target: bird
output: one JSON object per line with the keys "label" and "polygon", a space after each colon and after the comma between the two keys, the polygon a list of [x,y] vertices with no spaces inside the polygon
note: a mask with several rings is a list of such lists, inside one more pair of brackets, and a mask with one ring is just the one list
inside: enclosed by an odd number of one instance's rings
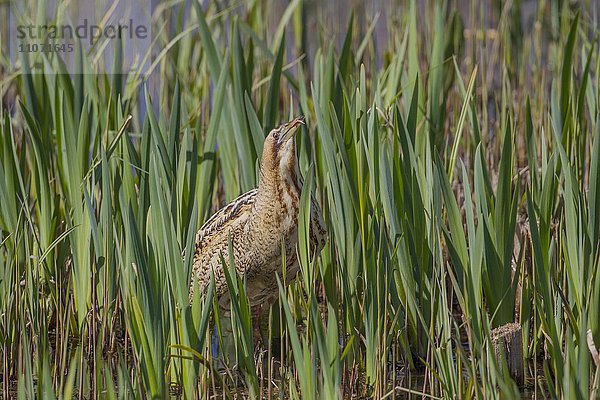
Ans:
{"label": "bird", "polygon": [[[240,196],[219,210],[207,220],[196,234],[192,264],[192,278],[190,282],[189,297],[192,303],[195,286],[204,294],[213,276],[219,307],[226,316],[230,314],[230,298],[223,268],[222,260],[228,261],[230,239],[236,273],[242,277],[246,285],[246,291],[254,321],[260,317],[260,312],[275,301],[278,295],[277,273],[281,274],[283,256],[285,255],[286,285],[293,280],[299,269],[296,248],[298,240],[298,218],[303,182],[299,171],[295,137],[300,126],[305,125],[305,119],[300,116],[271,130],[264,141],[259,167],[259,181],[257,187]],[[311,194],[309,241],[312,256],[318,255],[326,243],[327,233],[319,205]]]}

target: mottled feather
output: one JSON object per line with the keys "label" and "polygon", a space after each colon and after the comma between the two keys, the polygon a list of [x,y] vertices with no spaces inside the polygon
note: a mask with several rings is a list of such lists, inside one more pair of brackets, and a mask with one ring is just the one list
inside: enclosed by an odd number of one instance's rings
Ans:
{"label": "mottled feather", "polygon": [[[216,291],[217,295],[221,295],[226,288],[224,277],[222,273],[220,264],[215,265],[215,261],[220,263],[220,257],[218,253],[212,262],[207,262],[206,255],[210,246],[215,242],[219,242],[228,246],[224,246],[217,247],[226,261],[228,257],[228,248],[229,234],[236,231],[236,227],[240,226],[244,222],[246,218],[239,218],[243,214],[249,214],[256,198],[257,189],[254,189],[241,195],[226,206],[220,209],[207,220],[196,234],[192,266],[201,293],[205,291],[210,281],[213,271],[215,275]],[[241,269],[241,273],[245,273],[244,264],[239,263],[235,268]],[[193,295],[193,282],[190,288],[190,301]],[[203,264],[209,267],[204,269]]]}
{"label": "mottled feather", "polygon": [[210,217],[203,225],[197,233],[195,241],[197,246],[201,244],[205,239],[219,230],[224,228],[225,225],[235,219],[240,213],[244,207],[253,204],[257,193],[257,189],[254,189],[241,195],[226,206],[222,208]]}

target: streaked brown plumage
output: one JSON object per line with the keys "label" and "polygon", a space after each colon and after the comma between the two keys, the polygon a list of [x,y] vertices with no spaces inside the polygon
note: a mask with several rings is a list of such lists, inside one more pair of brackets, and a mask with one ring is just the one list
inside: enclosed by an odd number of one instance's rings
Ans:
{"label": "streaked brown plumage", "polygon": [[[282,274],[282,238],[284,243],[286,258],[286,275],[288,284],[298,273],[298,263],[296,252],[299,203],[302,187],[298,167],[294,137],[298,127],[304,123],[304,119],[300,117],[272,130],[265,140],[260,165],[260,177],[258,187],[242,195],[210,217],[197,233],[193,257],[192,278],[190,289],[190,302],[193,297],[195,281],[201,293],[205,291],[214,271],[216,292],[220,305],[225,311],[229,310],[229,297],[220,255],[226,260],[228,259],[228,239],[231,235],[233,254],[237,273],[246,279],[246,291],[252,307],[268,304],[277,298],[278,291],[276,273]],[[319,206],[311,197],[311,215],[310,238],[311,249],[316,255],[322,248],[326,239],[326,233]]]}

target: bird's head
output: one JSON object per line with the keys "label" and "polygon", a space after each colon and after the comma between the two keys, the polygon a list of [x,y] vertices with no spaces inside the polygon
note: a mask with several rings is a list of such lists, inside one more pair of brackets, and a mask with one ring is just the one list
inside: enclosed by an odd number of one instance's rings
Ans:
{"label": "bird's head", "polygon": [[297,166],[296,150],[294,138],[299,126],[304,124],[304,118],[300,116],[273,129],[265,139],[261,161],[261,178],[268,176],[275,176],[284,177],[295,171]]}

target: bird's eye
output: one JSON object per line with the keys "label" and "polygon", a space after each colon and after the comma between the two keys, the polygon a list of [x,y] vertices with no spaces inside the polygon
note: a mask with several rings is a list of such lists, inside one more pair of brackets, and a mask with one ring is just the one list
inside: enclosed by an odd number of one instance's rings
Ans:
{"label": "bird's eye", "polygon": [[275,131],[273,134],[273,137],[277,142],[279,139],[280,134],[279,131]]}

